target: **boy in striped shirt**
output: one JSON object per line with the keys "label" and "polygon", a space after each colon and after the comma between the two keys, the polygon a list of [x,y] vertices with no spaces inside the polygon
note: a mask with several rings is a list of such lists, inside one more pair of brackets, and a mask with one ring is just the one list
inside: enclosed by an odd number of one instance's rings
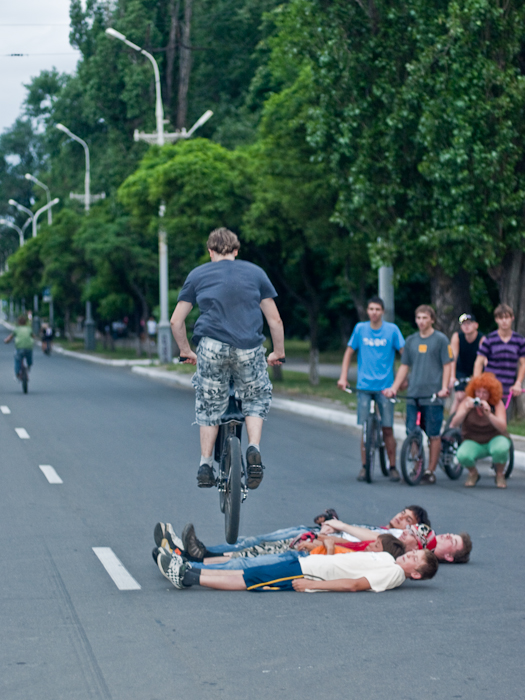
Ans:
{"label": "boy in striped shirt", "polygon": [[521,395],[523,381],[525,377],[525,338],[512,330],[512,324],[514,320],[514,314],[512,308],[505,304],[501,304],[496,307],[494,314],[498,329],[488,334],[479,347],[473,373],[475,377],[481,375],[483,371],[492,372],[502,384],[504,397],[511,395],[516,398]]}

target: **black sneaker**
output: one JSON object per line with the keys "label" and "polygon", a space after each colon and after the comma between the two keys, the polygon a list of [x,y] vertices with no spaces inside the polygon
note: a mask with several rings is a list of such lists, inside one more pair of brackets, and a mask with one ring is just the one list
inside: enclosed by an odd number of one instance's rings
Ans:
{"label": "black sneaker", "polygon": [[183,545],[182,540],[178,537],[170,523],[166,523],[158,522],[154,529],[154,538],[155,542],[158,547],[162,546],[163,540],[167,540],[168,545],[172,551],[178,549],[183,551]]}
{"label": "black sneaker", "polygon": [[210,488],[216,485],[216,479],[214,470],[212,466],[207,464],[204,464],[199,466],[197,477],[198,487],[203,488]]}
{"label": "black sneaker", "polygon": [[262,464],[262,459],[260,451],[254,446],[250,445],[247,449],[246,453],[247,471],[247,487],[252,490],[257,488],[260,484],[263,478],[263,473],[264,467]]}
{"label": "black sneaker", "polygon": [[188,568],[191,568],[189,564],[183,560],[183,558],[177,555],[170,556],[162,553],[159,553],[157,560],[158,567],[163,575],[173,584],[176,589],[184,589],[183,580],[184,574]]}
{"label": "black sneaker", "polygon": [[153,548],[152,553],[153,560],[154,560],[157,565],[158,561],[158,558],[159,554],[163,554],[167,556],[172,556],[172,552],[171,552],[167,549],[164,547],[161,546]]}
{"label": "black sneaker", "polygon": [[366,470],[363,466],[357,477],[357,480],[362,482],[366,480]]}
{"label": "black sneaker", "polygon": [[206,556],[207,550],[205,546],[197,537],[192,523],[188,523],[184,528],[182,532],[182,538],[183,548],[189,557],[198,560],[202,560]]}

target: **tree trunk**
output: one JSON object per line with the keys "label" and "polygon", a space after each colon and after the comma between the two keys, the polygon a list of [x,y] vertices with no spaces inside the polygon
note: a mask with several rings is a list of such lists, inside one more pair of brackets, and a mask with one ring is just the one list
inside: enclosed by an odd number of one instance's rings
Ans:
{"label": "tree trunk", "polygon": [[309,368],[309,380],[311,385],[316,386],[319,384],[319,352],[318,345],[319,341],[318,332],[319,326],[318,322],[319,318],[319,313],[317,304],[312,304],[308,310],[309,317],[310,335]]}
{"label": "tree trunk", "polygon": [[64,322],[64,329],[66,337],[71,343],[73,340],[73,336],[71,330],[71,322],[70,311],[69,307],[65,307]]}
{"label": "tree trunk", "polygon": [[179,30],[179,20],[180,0],[170,0],[169,8],[171,19],[170,29],[166,54],[167,65],[166,68],[166,91],[167,101],[170,111],[173,107],[173,91],[174,69],[177,41]]}
{"label": "tree trunk", "polygon": [[525,334],[525,292],[524,288],[525,284],[525,255],[520,251],[513,250],[508,252],[505,256],[501,264],[496,268],[489,270],[490,275],[497,282],[499,291],[500,302],[507,304],[513,309],[515,317],[515,330],[520,333]]}
{"label": "tree trunk", "polygon": [[468,274],[461,268],[453,278],[449,276],[438,266],[432,270],[431,283],[431,299],[436,312],[437,320],[436,327],[450,338],[453,333],[457,328],[457,319],[461,313],[470,312],[471,308],[471,300]]}
{"label": "tree trunk", "polygon": [[[499,266],[489,271],[490,275],[497,282],[499,291],[500,302],[507,304],[513,309],[515,317],[515,329],[518,333],[525,334],[525,255],[520,251],[514,250],[508,252]],[[525,418],[525,396],[523,395],[516,400],[517,417],[521,419]]]}
{"label": "tree trunk", "polygon": [[177,119],[176,128],[181,129],[186,126],[187,110],[187,99],[191,67],[191,36],[192,0],[185,0],[184,5],[184,18],[181,41],[179,47],[179,79],[178,100]]}

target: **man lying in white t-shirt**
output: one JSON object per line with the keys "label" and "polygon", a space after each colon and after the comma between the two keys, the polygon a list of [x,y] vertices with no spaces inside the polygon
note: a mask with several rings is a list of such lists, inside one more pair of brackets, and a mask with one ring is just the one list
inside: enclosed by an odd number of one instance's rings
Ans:
{"label": "man lying in white t-shirt", "polygon": [[359,552],[349,556],[345,554],[324,555],[313,555],[296,560],[258,566],[243,570],[192,569],[191,564],[182,557],[159,548],[157,563],[161,572],[176,588],[181,589],[195,585],[222,590],[246,590],[250,591],[293,590],[301,592],[327,591],[353,592],[370,590],[380,592],[398,587],[408,578],[419,580],[431,579],[437,573],[438,561],[432,551],[425,549],[407,553],[395,560],[388,552]]}

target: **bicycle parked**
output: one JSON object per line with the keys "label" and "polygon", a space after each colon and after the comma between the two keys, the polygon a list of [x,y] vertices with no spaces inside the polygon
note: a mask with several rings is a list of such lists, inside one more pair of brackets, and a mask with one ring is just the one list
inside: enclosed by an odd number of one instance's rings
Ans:
{"label": "bicycle parked", "polygon": [[[365,452],[365,480],[369,483],[373,482],[376,464],[379,463],[382,472],[385,477],[389,478],[389,469],[386,462],[386,450],[384,441],[381,417],[379,409],[373,396],[370,401],[370,408],[368,417],[363,424],[362,435],[362,442]],[[348,393],[353,393],[352,388],[348,387],[344,390]],[[396,401],[391,399],[392,404]]]}

